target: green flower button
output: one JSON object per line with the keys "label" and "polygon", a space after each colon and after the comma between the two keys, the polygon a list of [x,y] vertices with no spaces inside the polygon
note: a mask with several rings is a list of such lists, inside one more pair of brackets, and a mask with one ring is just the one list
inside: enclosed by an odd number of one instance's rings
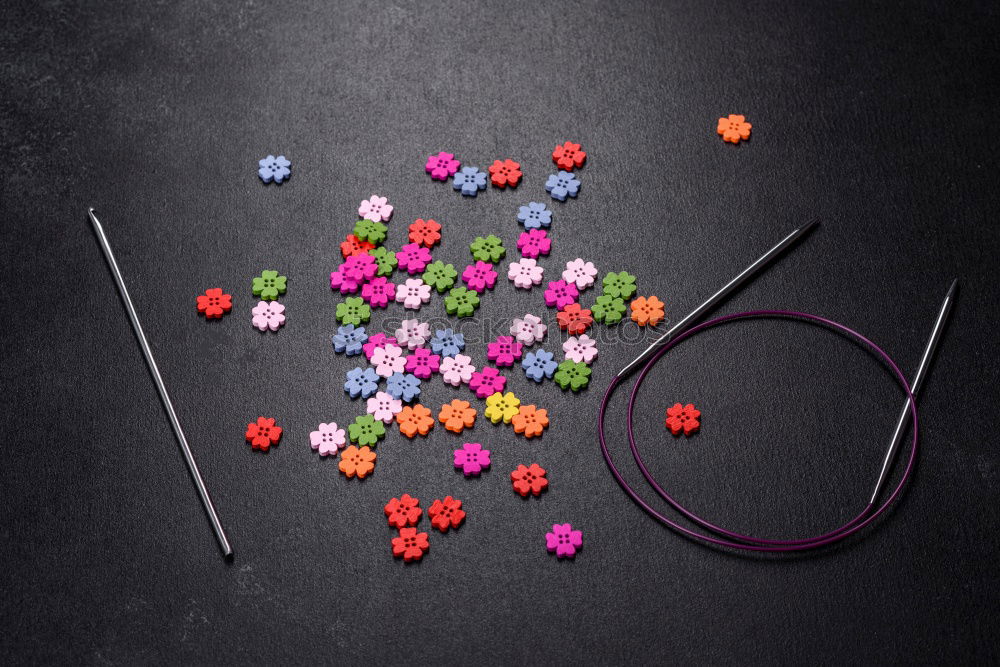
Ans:
{"label": "green flower button", "polygon": [[278,275],[278,271],[264,270],[259,277],[253,278],[252,285],[252,290],[253,294],[263,300],[276,300],[280,294],[284,294],[286,290],[287,277]]}
{"label": "green flower button", "polygon": [[369,251],[369,255],[375,258],[377,266],[376,276],[388,276],[392,274],[398,263],[397,259],[394,252],[388,250],[384,247],[378,247]]}
{"label": "green flower button", "polygon": [[386,432],[383,422],[375,419],[373,415],[368,414],[366,415],[357,417],[354,422],[348,426],[350,441],[356,445],[374,447],[381,438],[385,436]]}
{"label": "green flower button", "polygon": [[591,309],[592,315],[595,321],[610,325],[616,324],[621,321],[626,311],[627,307],[622,298],[605,294],[598,297]]}
{"label": "green flower button", "polygon": [[574,362],[570,360],[564,360],[558,367],[553,379],[564,391],[568,388],[576,392],[586,387],[589,383],[589,378],[591,374],[591,370],[584,362]]}
{"label": "green flower button", "polygon": [[603,293],[615,297],[619,297],[624,300],[630,299],[636,292],[636,277],[623,271],[619,273],[609,272],[603,279]]}
{"label": "green flower button", "polygon": [[445,291],[453,286],[458,273],[452,264],[445,264],[439,260],[428,265],[422,276],[423,281],[434,288],[440,293]]}
{"label": "green flower button", "polygon": [[487,262],[496,263],[505,256],[505,249],[500,238],[492,234],[485,237],[477,237],[470,246],[473,257],[477,260]]}
{"label": "green flower button", "polygon": [[446,310],[449,315],[456,315],[460,317],[472,316],[480,304],[480,300],[477,293],[464,287],[458,287],[450,290],[449,294],[445,299],[445,304]]}
{"label": "green flower button", "polygon": [[371,316],[371,311],[370,306],[358,297],[349,297],[343,302],[336,305],[336,317],[338,321],[344,324],[352,324],[356,326],[369,321]]}
{"label": "green flower button", "polygon": [[366,240],[377,245],[382,243],[386,239],[387,226],[379,222],[373,221],[366,219],[362,219],[355,224],[353,232],[356,237],[361,240]]}

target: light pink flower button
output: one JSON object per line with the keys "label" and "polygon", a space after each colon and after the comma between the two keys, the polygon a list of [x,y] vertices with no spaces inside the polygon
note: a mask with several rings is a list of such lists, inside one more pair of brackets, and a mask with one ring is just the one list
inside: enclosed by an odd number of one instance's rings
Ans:
{"label": "light pink flower button", "polygon": [[508,279],[512,281],[517,288],[529,289],[534,285],[542,283],[544,271],[543,267],[537,265],[537,261],[532,258],[523,258],[519,261],[510,263],[508,270]]}
{"label": "light pink flower button", "polygon": [[393,206],[388,204],[387,198],[378,196],[373,194],[368,200],[363,200],[358,209],[358,215],[365,219],[371,220],[377,222],[383,222],[387,221],[391,218],[393,210]]}
{"label": "light pink flower button", "polygon": [[336,455],[339,449],[343,447],[346,443],[345,431],[334,422],[329,423],[320,423],[316,431],[310,432],[310,444],[312,449],[317,451],[321,456]]}
{"label": "light pink flower button", "polygon": [[400,346],[405,346],[407,349],[412,350],[425,344],[430,337],[430,328],[429,324],[420,322],[416,319],[404,320],[400,323],[400,328],[396,330],[395,336]]}
{"label": "light pink flower button", "polygon": [[598,356],[598,352],[595,341],[585,334],[578,336],[571,336],[563,343],[563,349],[567,359],[579,363],[584,363],[589,364]]}
{"label": "light pink flower button", "polygon": [[581,258],[578,258],[567,263],[566,268],[562,273],[562,277],[567,283],[574,284],[578,290],[582,290],[594,284],[598,270],[592,262],[586,261]]}
{"label": "light pink flower button", "polygon": [[377,348],[373,351],[370,361],[374,367],[377,375],[388,378],[395,373],[403,373],[405,368],[405,359],[402,355],[403,352],[401,347],[391,344],[387,344],[383,347]]}
{"label": "light pink flower button", "polygon": [[430,299],[431,293],[431,286],[426,284],[420,279],[407,279],[405,283],[396,287],[395,294],[395,301],[403,304],[406,309],[419,309],[423,303],[427,303]]}
{"label": "light pink flower button", "polygon": [[252,310],[252,322],[255,327],[262,331],[270,330],[275,331],[280,327],[284,325],[286,318],[284,314],[285,309],[284,305],[276,301],[261,301]]}
{"label": "light pink flower button", "polygon": [[380,391],[367,400],[367,412],[372,415],[376,419],[388,424],[393,422],[396,414],[402,410],[402,404],[401,400],[394,399],[392,395]]}
{"label": "light pink flower button", "polygon": [[462,354],[458,354],[452,357],[446,357],[441,361],[439,369],[445,382],[453,386],[457,387],[464,383],[468,383],[476,369],[471,363],[471,357]]}
{"label": "light pink flower button", "polygon": [[535,343],[543,340],[547,331],[547,326],[542,322],[540,318],[529,313],[522,318],[516,318],[513,323],[510,329],[510,334],[516,337],[517,341],[529,346]]}

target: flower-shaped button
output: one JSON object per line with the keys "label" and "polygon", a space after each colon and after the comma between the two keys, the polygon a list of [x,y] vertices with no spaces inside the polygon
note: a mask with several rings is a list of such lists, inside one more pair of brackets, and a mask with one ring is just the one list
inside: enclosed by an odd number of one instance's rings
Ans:
{"label": "flower-shaped button", "polygon": [[745,121],[745,116],[741,115],[731,114],[727,117],[721,117],[718,122],[717,129],[717,134],[721,135],[725,142],[730,142],[737,145],[741,139],[745,140],[749,139],[751,133],[752,125]]}
{"label": "flower-shaped button", "polygon": [[469,288],[481,294],[487,288],[492,289],[498,276],[497,272],[493,269],[493,265],[487,262],[482,261],[478,261],[473,265],[466,267],[462,275],[462,280],[467,284]]}
{"label": "flower-shaped button", "polygon": [[495,362],[498,367],[513,366],[514,361],[521,358],[523,345],[515,340],[510,336],[498,336],[496,341],[487,345],[487,354],[488,360]]}
{"label": "flower-shaped button", "polygon": [[431,286],[427,284],[422,280],[418,278],[412,278],[406,280],[404,284],[397,286],[395,292],[395,302],[402,303],[406,309],[419,309],[425,303],[430,302],[431,292]]}
{"label": "flower-shaped button", "polygon": [[454,158],[454,153],[439,152],[438,154],[429,156],[425,166],[425,170],[434,180],[445,181],[451,176],[455,174],[460,166],[460,162]]}
{"label": "flower-shaped button", "polygon": [[376,247],[373,243],[359,239],[350,233],[340,245],[341,254],[345,258],[357,255],[366,254]]}
{"label": "flower-shaped button", "polygon": [[412,439],[418,434],[425,435],[433,428],[435,421],[429,409],[420,404],[415,404],[412,406],[405,406],[396,416],[396,420],[399,424],[400,432],[405,436]]}
{"label": "flower-shaped button", "polygon": [[555,371],[558,365],[554,360],[554,354],[543,349],[539,349],[533,352],[529,352],[522,360],[521,364],[527,377],[536,382],[540,382],[545,378],[552,378]]}
{"label": "flower-shaped button", "polygon": [[646,297],[640,296],[631,301],[630,305],[631,311],[631,319],[641,326],[654,326],[660,323],[665,317],[664,303],[655,296]]}
{"label": "flower-shaped button", "polygon": [[375,371],[377,375],[388,378],[397,373],[402,373],[405,368],[405,359],[402,355],[403,351],[401,347],[391,343],[388,343],[383,346],[374,349],[370,358],[371,364],[375,366]]}
{"label": "flower-shaped button", "polygon": [[579,336],[572,336],[563,343],[563,350],[567,359],[574,362],[589,364],[598,356],[598,351],[595,340],[584,334]]}
{"label": "flower-shaped button", "polygon": [[259,301],[257,305],[252,310],[252,324],[261,331],[269,330],[274,331],[285,324],[286,317],[284,316],[285,306],[277,301]]}
{"label": "flower-shaped button", "polygon": [[340,291],[341,294],[347,294],[357,292],[360,286],[360,282],[346,277],[342,271],[339,269],[330,273],[330,283],[331,289]]}
{"label": "flower-shaped button", "polygon": [[588,386],[591,369],[584,363],[567,360],[560,363],[554,376],[554,380],[563,390],[570,389],[576,392]]}
{"label": "flower-shaped button", "polygon": [[367,343],[363,344],[363,350],[367,359],[371,360],[375,350],[390,344],[396,345],[399,342],[394,338],[380,332],[370,336]]}
{"label": "flower-shaped button", "polygon": [[537,229],[534,229],[523,232],[520,236],[517,242],[517,246],[523,257],[536,258],[540,255],[548,255],[551,248],[551,240],[547,236],[547,231]]}
{"label": "flower-shaped button", "polygon": [[440,356],[432,353],[427,348],[419,348],[406,358],[405,365],[405,370],[412,373],[418,378],[425,379],[431,377],[432,374],[438,371],[440,364]]}
{"label": "flower-shaped button", "polygon": [[434,288],[440,293],[449,289],[454,285],[458,272],[452,264],[446,264],[439,260],[428,265],[422,276],[422,280],[429,286]]}
{"label": "flower-shaped button", "polygon": [[390,526],[397,528],[402,528],[408,526],[413,526],[417,524],[422,514],[422,510],[419,506],[419,499],[411,497],[409,494],[404,494],[398,498],[392,498],[384,507],[384,513]]}
{"label": "flower-shaped button", "polygon": [[517,414],[512,417],[512,422],[515,433],[522,434],[527,438],[530,438],[542,435],[544,429],[548,426],[549,422],[547,415],[547,411],[543,409],[538,409],[533,405],[521,405]]}
{"label": "flower-shaped button", "polygon": [[397,263],[399,268],[406,271],[410,274],[422,273],[426,268],[427,264],[431,262],[432,257],[429,249],[414,243],[404,245],[396,254]]}
{"label": "flower-shaped button", "polygon": [[429,548],[428,534],[425,532],[418,532],[415,527],[406,527],[399,530],[399,536],[392,539],[392,552],[395,557],[402,557],[405,562],[410,562],[419,561]]}
{"label": "flower-shaped button", "polygon": [[213,288],[206,290],[205,294],[197,297],[196,302],[198,312],[205,315],[206,319],[214,319],[221,318],[223,314],[231,311],[232,307],[232,297],[228,294],[224,294],[222,288]]}
{"label": "flower-shaped button", "polygon": [[484,449],[480,443],[464,443],[461,449],[454,450],[453,457],[454,468],[462,469],[465,476],[478,476],[485,469],[489,468],[491,464],[490,450]]}
{"label": "flower-shaped button", "polygon": [[466,514],[462,507],[462,502],[450,496],[446,496],[443,500],[435,499],[428,511],[428,516],[431,520],[432,526],[445,533],[450,528],[457,528],[464,520]]}
{"label": "flower-shaped button", "polygon": [[408,227],[408,237],[411,242],[431,248],[441,240],[441,225],[432,219],[417,219]]}
{"label": "flower-shaped button", "polygon": [[387,234],[387,227],[383,223],[365,219],[358,221],[355,225],[353,231],[354,236],[360,240],[370,242],[377,245],[382,243],[385,239]]}
{"label": "flower-shaped button", "polygon": [[374,447],[379,440],[384,437],[386,432],[384,424],[380,421],[376,420],[372,414],[368,414],[356,417],[354,422],[348,426],[348,432],[351,443],[361,446]]}
{"label": "flower-shaped button", "polygon": [[480,300],[477,293],[464,287],[457,287],[450,290],[448,295],[445,299],[446,312],[450,315],[454,315],[458,317],[465,317],[472,316],[480,304]]}
{"label": "flower-shaped button", "polygon": [[582,290],[594,284],[598,271],[594,264],[581,258],[577,258],[567,263],[562,275],[563,280],[576,286],[578,290]]}
{"label": "flower-shaped button", "polygon": [[570,284],[563,280],[553,281],[548,283],[548,287],[544,293],[545,302],[547,306],[562,309],[576,301],[579,295],[576,285]]}
{"label": "flower-shaped button", "polygon": [[511,263],[508,268],[508,279],[512,281],[516,287],[524,289],[530,289],[533,285],[537,285],[542,282],[544,271],[543,267],[537,265],[537,261],[532,258],[522,258],[520,261]]}
{"label": "flower-shaped button", "polygon": [[458,399],[454,399],[449,403],[443,405],[438,415],[438,420],[444,425],[447,430],[457,433],[461,433],[464,428],[472,428],[475,422],[477,411],[471,407],[469,402]]}
{"label": "flower-shaped button", "polygon": [[361,289],[361,296],[371,307],[386,308],[390,301],[394,301],[396,296],[396,285],[390,282],[384,277],[378,277],[363,285]]}
{"label": "flower-shaped button", "polygon": [[682,406],[679,402],[667,409],[667,414],[666,425],[670,430],[673,435],[678,436],[682,431],[687,436],[699,430],[700,426],[699,418],[701,413],[692,403]]}
{"label": "flower-shaped button", "polygon": [[350,445],[342,451],[340,460],[338,466],[340,471],[348,478],[356,477],[360,479],[364,478],[374,470],[376,459],[376,453],[366,446],[358,447],[354,445]]}
{"label": "flower-shaped button", "polygon": [[499,262],[505,255],[505,249],[500,238],[492,234],[485,237],[477,237],[470,245],[470,250],[474,258],[479,261],[495,263]]}
{"label": "flower-shaped button", "polygon": [[477,167],[468,166],[462,168],[460,172],[454,174],[453,179],[453,188],[466,196],[476,196],[479,190],[485,190],[487,177],[485,173],[480,171]]}
{"label": "flower-shaped button", "polygon": [[533,463],[528,466],[521,464],[511,474],[512,485],[515,492],[523,496],[530,494],[537,496],[548,487],[548,481],[546,476],[547,471],[536,463]]}
{"label": "flower-shaped button", "polygon": [[404,346],[410,350],[425,345],[430,337],[430,327],[428,323],[423,323],[416,319],[409,319],[400,322],[400,328],[395,331],[395,336],[399,342],[399,346]]}
{"label": "flower-shaped button", "polygon": [[436,330],[434,336],[430,341],[431,349],[434,353],[441,355],[443,357],[452,357],[460,353],[465,347],[464,335],[460,333],[456,333],[450,328]]}
{"label": "flower-shaped button", "polygon": [[619,297],[624,300],[629,299],[636,293],[636,280],[635,276],[623,271],[618,273],[610,272],[602,280],[604,294],[614,297]]}
{"label": "flower-shaped button", "polygon": [[264,158],[259,160],[259,164],[258,175],[265,184],[272,182],[279,184],[290,177],[290,170],[291,162],[282,155],[276,157],[272,155],[268,155]]}
{"label": "flower-shaped button", "polygon": [[518,342],[529,346],[542,341],[546,335],[547,327],[540,318],[532,314],[528,313],[522,318],[515,318],[510,329],[510,334],[515,337]]}
{"label": "flower-shaped button", "polygon": [[593,322],[592,312],[588,309],[582,309],[578,303],[572,303],[567,306],[557,314],[557,322],[560,328],[571,334],[582,334]]}
{"label": "flower-shaped button", "polygon": [[369,280],[376,274],[377,268],[375,258],[367,254],[357,254],[346,257],[344,261],[338,268],[338,272],[342,273],[345,278],[357,282],[361,282]]}
{"label": "flower-shaped button", "polygon": [[471,363],[471,357],[460,354],[446,357],[441,361],[440,370],[443,379],[446,383],[456,387],[464,383],[469,383],[476,369]]}
{"label": "flower-shaped button", "polygon": [[351,324],[358,325],[370,321],[371,311],[370,306],[358,297],[347,297],[344,302],[337,304],[335,314],[338,321],[345,324]]}
{"label": "flower-shaped button", "polygon": [[346,435],[344,429],[340,428],[334,421],[330,423],[319,423],[317,430],[310,432],[310,445],[312,449],[318,451],[320,456],[335,455],[346,443]]}
{"label": "flower-shaped button", "polygon": [[398,264],[395,252],[391,251],[384,247],[377,247],[366,252],[375,260],[377,268],[376,275],[381,276],[390,276]]}
{"label": "flower-shaped button", "polygon": [[581,184],[581,181],[570,172],[562,170],[557,173],[549,176],[545,184],[545,188],[555,200],[565,201],[567,196],[576,198]]}
{"label": "flower-shaped button", "polygon": [[475,392],[478,398],[485,398],[490,395],[497,392],[502,392],[505,386],[506,379],[496,368],[486,367],[482,371],[472,373],[469,383],[469,387]]}
{"label": "flower-shaped button", "polygon": [[388,393],[379,391],[372,397],[367,399],[366,411],[376,419],[381,421],[386,424],[390,424],[395,420],[396,416],[402,409],[402,404],[400,400],[395,399]]}
{"label": "flower-shaped button", "polygon": [[528,205],[519,207],[517,219],[527,229],[537,229],[541,227],[550,227],[552,216],[552,212],[546,208],[545,203],[531,202]]}
{"label": "flower-shaped button", "polygon": [[492,184],[499,188],[504,188],[507,186],[516,187],[523,175],[518,162],[509,159],[502,160],[495,160],[488,169],[491,179]]}
{"label": "flower-shaped button", "polygon": [[415,399],[420,393],[420,381],[415,375],[396,372],[387,379],[387,392],[395,398],[402,400],[404,402],[409,402]]}
{"label": "flower-shaped button", "polygon": [[332,343],[336,353],[345,353],[348,357],[362,353],[363,345],[368,339],[366,331],[364,327],[356,327],[352,324],[348,324],[338,327],[337,333],[332,336]]}
{"label": "flower-shaped button", "polygon": [[557,558],[571,558],[575,557],[577,551],[582,545],[582,532],[578,530],[573,530],[570,523],[552,524],[552,531],[546,534],[546,545],[548,552],[556,554]]}
{"label": "flower-shaped button", "polygon": [[358,397],[367,398],[375,393],[378,388],[379,377],[375,370],[371,368],[363,368],[358,367],[348,371],[344,387],[344,391],[354,398]]}
{"label": "flower-shaped button", "polygon": [[483,413],[494,424],[498,423],[502,420],[505,423],[510,423],[512,417],[518,413],[520,406],[520,400],[511,391],[504,394],[500,392],[496,392],[486,398],[486,408]]}
{"label": "flower-shaped button", "polygon": [[245,436],[246,441],[251,443],[252,449],[257,449],[267,452],[270,446],[279,442],[283,429],[275,425],[275,418],[258,417],[256,421],[248,424]]}
{"label": "flower-shaped button", "polygon": [[553,162],[561,169],[569,171],[582,166],[586,159],[586,152],[582,151],[580,144],[567,141],[564,144],[556,146],[552,154]]}
{"label": "flower-shaped button", "polygon": [[358,209],[358,215],[365,219],[377,222],[383,222],[387,221],[391,218],[393,211],[393,206],[388,204],[387,198],[372,194],[370,198],[361,202]]}
{"label": "flower-shaped button", "polygon": [[609,325],[616,324],[622,320],[627,309],[626,305],[622,298],[605,294],[598,297],[591,309],[594,319],[599,322]]}
{"label": "flower-shaped button", "polygon": [[269,270],[264,270],[259,277],[252,278],[252,289],[253,295],[258,297],[262,300],[275,300],[280,295],[286,293],[287,283],[287,277],[279,275],[277,271]]}

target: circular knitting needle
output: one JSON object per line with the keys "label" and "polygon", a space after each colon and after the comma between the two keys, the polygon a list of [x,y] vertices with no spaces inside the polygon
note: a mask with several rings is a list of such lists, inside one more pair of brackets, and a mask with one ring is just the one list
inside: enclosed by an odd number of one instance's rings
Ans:
{"label": "circular knitting needle", "polygon": [[100,223],[96,217],[93,208],[88,208],[88,215],[113,276],[120,295],[125,306],[138,341],[181,449],[187,466],[205,510],[208,515],[220,547],[225,557],[231,557],[233,552],[209,495],[179,421],[128,292],[108,240]]}

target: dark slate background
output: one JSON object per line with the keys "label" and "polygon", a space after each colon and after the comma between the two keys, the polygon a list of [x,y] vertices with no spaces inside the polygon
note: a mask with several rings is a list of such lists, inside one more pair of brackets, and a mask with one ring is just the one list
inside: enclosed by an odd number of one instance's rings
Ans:
{"label": "dark slate background", "polygon": [[[560,3],[154,2],[130,3],[8,2],[0,8],[3,267],[3,514],[1,535],[3,662],[150,663],[514,663],[946,663],[998,661],[997,280],[997,110],[998,11],[996,3]],[[792,228],[816,215],[823,226],[718,311],[785,307],[823,314],[866,333],[912,374],[940,301],[954,276],[963,289],[921,402],[921,452],[914,482],[887,518],[835,549],[792,558],[746,557],[689,542],[651,520],[617,488],[597,450],[594,414],[606,383],[645,343],[632,323],[604,331],[591,389],[575,397],[509,372],[514,391],[551,410],[551,429],[531,442],[481,420],[469,439],[443,431],[412,443],[394,431],[380,446],[377,471],[367,482],[349,481],[308,448],[308,433],[321,421],[349,421],[364,408],[340,390],[350,362],[330,350],[337,301],[326,281],[361,198],[384,193],[396,207],[388,244],[397,248],[414,217],[434,217],[446,228],[436,257],[463,267],[474,236],[495,231],[513,248],[518,204],[542,200],[553,145],[578,140],[590,154],[579,199],[555,206],[549,276],[578,255],[637,275],[641,293],[662,296],[674,321]],[[682,344],[651,375],[636,412],[642,448],[659,478],[685,503],[729,527],[782,537],[825,530],[853,516],[867,498],[902,398],[885,369],[849,341],[805,324],[767,321],[721,327]],[[236,553],[231,564],[221,559],[84,212],[90,205],[101,215]],[[458,532],[432,535],[429,555],[414,567],[392,559],[381,504],[399,493],[463,498],[469,519]],[[465,198],[422,173],[426,156],[443,149],[483,168],[495,158],[519,158],[526,176],[520,188]],[[485,357],[484,335],[527,311],[544,312],[540,290],[517,292],[503,279],[468,326],[476,360]],[[287,327],[265,336],[250,327],[250,279],[266,267],[289,276]],[[480,479],[464,480],[450,465],[450,450],[465,439],[489,443],[495,466]],[[663,409],[675,401],[693,401],[705,412],[701,434],[676,441],[662,428]],[[575,562],[559,562],[544,551],[544,532],[556,520],[582,528],[585,545]],[[525,501],[510,490],[508,471],[533,460],[550,469],[550,491]],[[245,424],[261,414],[276,417],[287,432],[269,455],[254,452],[242,441]],[[215,285],[234,293],[235,310],[219,323],[195,315],[194,296]],[[255,174],[258,158],[282,152],[294,162],[290,183],[264,187]],[[750,142],[733,147],[714,134],[717,117],[744,113],[755,127]],[[622,394],[611,415],[615,458],[639,481],[622,439]],[[430,407],[466,393],[433,380],[425,393]],[[395,306],[374,319],[376,329],[404,312]],[[437,297],[419,317],[445,316]]]}

